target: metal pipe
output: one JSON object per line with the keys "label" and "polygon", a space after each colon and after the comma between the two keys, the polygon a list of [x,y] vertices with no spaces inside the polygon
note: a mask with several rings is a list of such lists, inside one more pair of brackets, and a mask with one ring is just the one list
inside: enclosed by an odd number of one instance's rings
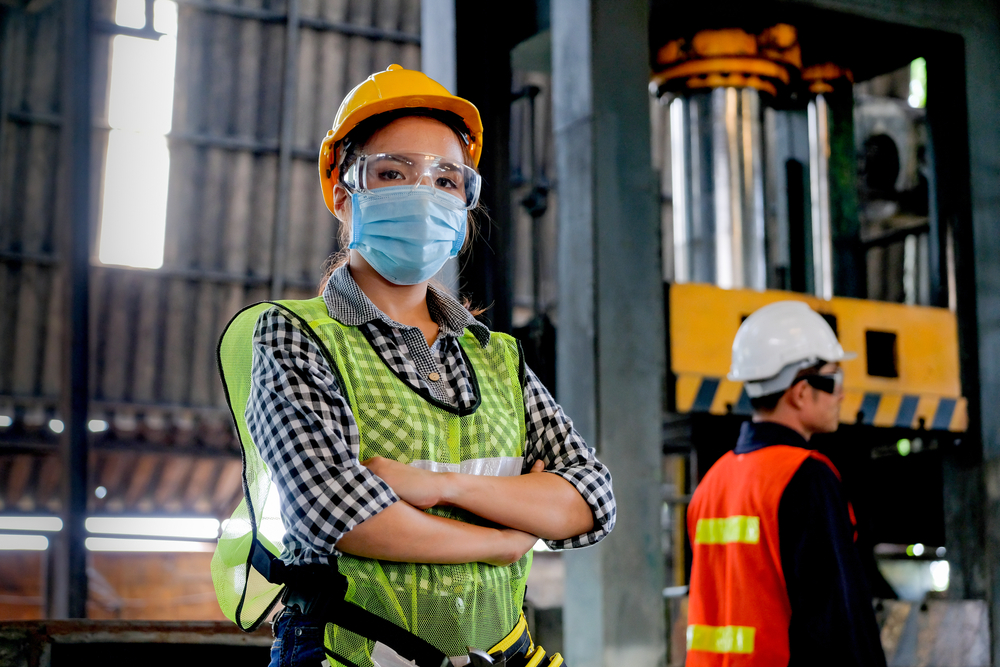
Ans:
{"label": "metal pipe", "polygon": [[689,162],[687,158],[690,151],[685,147],[689,140],[689,135],[685,130],[685,105],[682,98],[677,98],[671,102],[669,109],[670,116],[671,150],[671,169],[672,191],[671,189],[673,223],[672,227],[674,247],[673,280],[680,282],[689,281],[690,271],[688,245],[688,229],[690,225],[690,208],[687,195],[687,189]]}
{"label": "metal pipe", "polygon": [[761,108],[758,90],[750,88],[718,88],[705,92],[686,93],[671,102],[671,151],[674,215],[674,277],[677,282],[708,282],[727,288],[740,287],[763,289],[766,283],[765,258]]}
{"label": "metal pipe", "polygon": [[813,293],[821,298],[830,299],[833,295],[832,236],[830,217],[829,172],[828,166],[830,151],[829,122],[829,113],[827,103],[823,94],[818,94],[808,105],[808,117],[809,137],[812,251],[813,265]]}

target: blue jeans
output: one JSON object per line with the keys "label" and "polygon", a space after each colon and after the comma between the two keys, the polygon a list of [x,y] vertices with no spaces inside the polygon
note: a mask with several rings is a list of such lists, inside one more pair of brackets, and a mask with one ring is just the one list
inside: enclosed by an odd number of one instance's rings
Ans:
{"label": "blue jeans", "polygon": [[325,657],[324,646],[324,624],[304,616],[297,609],[287,607],[278,614],[273,624],[274,641],[271,649],[269,667],[319,667]]}

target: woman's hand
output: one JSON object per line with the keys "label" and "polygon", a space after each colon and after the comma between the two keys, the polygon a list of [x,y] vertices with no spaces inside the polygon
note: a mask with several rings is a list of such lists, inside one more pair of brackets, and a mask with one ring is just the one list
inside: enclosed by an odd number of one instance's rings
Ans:
{"label": "woman's hand", "polygon": [[[437,505],[448,504],[447,498],[454,493],[454,485],[455,479],[453,474],[428,471],[382,457],[373,457],[360,462],[389,485],[400,499],[419,509],[426,509]],[[544,461],[538,460],[533,465],[528,474],[544,472]]]}
{"label": "woman's hand", "polygon": [[448,473],[439,473],[420,469],[385,457],[373,457],[360,462],[389,485],[400,499],[419,509],[425,509],[442,504]]}
{"label": "woman's hand", "polygon": [[480,526],[429,514],[400,500],[355,526],[337,542],[337,548],[343,552],[361,557],[403,562],[432,563],[458,563],[481,562],[496,566],[506,566],[520,559],[536,543],[536,536],[515,529]]}
{"label": "woman's hand", "polygon": [[551,540],[559,540],[585,533],[593,528],[594,518],[590,508],[576,489],[569,482],[557,475],[544,473],[544,462],[538,459],[527,474],[507,477],[431,472],[381,457],[374,457],[361,463],[386,482],[401,500],[418,509],[425,509],[439,505],[457,506],[496,524]]}

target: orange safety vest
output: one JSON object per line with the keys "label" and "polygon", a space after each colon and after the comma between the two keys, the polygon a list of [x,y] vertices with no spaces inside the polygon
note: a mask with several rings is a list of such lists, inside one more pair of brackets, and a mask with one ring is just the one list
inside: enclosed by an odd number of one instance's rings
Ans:
{"label": "orange safety vest", "polygon": [[[781,562],[778,527],[778,510],[783,491],[806,458],[814,458],[828,465],[839,480],[839,472],[828,458],[816,451],[785,445],[771,445],[746,454],[727,453],[710,469],[696,489],[688,510],[688,527],[693,552],[687,634],[687,667],[718,667],[783,666],[789,663],[789,629],[791,609]],[[853,509],[848,505],[851,522],[855,523]]]}

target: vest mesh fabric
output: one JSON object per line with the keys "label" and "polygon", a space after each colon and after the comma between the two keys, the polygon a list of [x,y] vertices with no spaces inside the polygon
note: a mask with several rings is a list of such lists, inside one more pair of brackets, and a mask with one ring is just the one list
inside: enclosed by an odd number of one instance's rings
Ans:
{"label": "vest mesh fabric", "polygon": [[[252,339],[254,329],[259,315],[274,305],[267,302],[246,308],[236,315],[225,330],[218,347],[218,362],[228,402],[242,447],[244,498],[224,527],[211,563],[213,581],[220,607],[225,615],[246,631],[253,630],[265,619],[284,588],[269,582],[249,564],[252,541],[255,537],[274,554],[280,553],[280,548],[266,539],[260,531],[264,518],[263,511],[269,494],[278,492],[273,487],[266,466],[252,442],[245,419],[245,408],[251,391]],[[281,517],[266,517],[279,522]]]}
{"label": "vest mesh fabric", "polygon": [[[301,319],[330,357],[358,425],[361,440],[358,460],[381,456],[409,464],[416,461],[455,466],[468,461],[522,456],[526,433],[522,388],[519,379],[519,354],[514,339],[495,333],[484,348],[469,331],[459,341],[478,388],[480,403],[469,415],[428,401],[395,376],[357,328],[344,326],[330,318],[321,297],[307,301],[279,303]],[[477,563],[438,565],[390,562],[340,555],[337,566],[348,582],[347,599],[425,639],[448,655],[464,655],[469,645],[486,650],[503,638],[518,621],[531,559],[530,552],[507,568]],[[371,641],[329,623],[326,634],[327,649],[361,667],[371,667]],[[243,425],[241,433],[247,463],[262,467],[248,478],[270,480]],[[427,512],[471,523],[486,524],[482,519],[460,509],[440,507]],[[229,584],[246,581],[246,568],[234,567],[225,579]],[[259,508],[265,495],[251,493],[252,508]],[[237,549],[227,560],[240,561]],[[249,348],[249,335],[243,343]]]}

